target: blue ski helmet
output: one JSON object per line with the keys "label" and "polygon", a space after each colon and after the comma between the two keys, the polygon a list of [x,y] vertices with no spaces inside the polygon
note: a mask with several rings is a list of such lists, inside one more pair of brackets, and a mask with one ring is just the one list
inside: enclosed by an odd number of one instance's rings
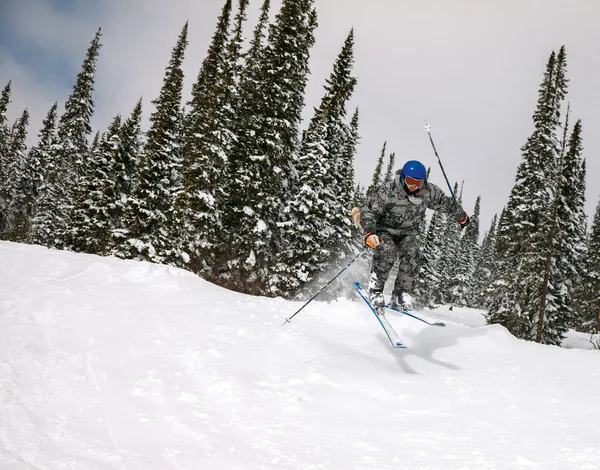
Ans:
{"label": "blue ski helmet", "polygon": [[[427,171],[425,167],[421,162],[414,160],[410,160],[405,163],[400,173],[400,182],[409,193],[417,193],[425,183],[427,175]],[[419,180],[423,183],[417,185],[413,185],[413,180]]]}

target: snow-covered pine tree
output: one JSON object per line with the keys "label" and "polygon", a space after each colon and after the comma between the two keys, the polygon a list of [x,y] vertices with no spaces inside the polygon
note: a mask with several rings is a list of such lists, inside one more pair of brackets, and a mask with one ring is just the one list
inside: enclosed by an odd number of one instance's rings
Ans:
{"label": "snow-covered pine tree", "polygon": [[480,248],[475,259],[475,268],[473,276],[472,294],[468,304],[474,308],[485,308],[485,298],[487,294],[487,290],[492,279],[492,274],[494,271],[497,215],[494,215],[489,229],[485,234]]}
{"label": "snow-covered pine tree", "polygon": [[[493,323],[503,323],[517,338],[534,339],[536,331],[533,327],[540,310],[546,260],[549,225],[547,219],[552,212],[552,206],[556,189],[555,182],[559,153],[557,130],[560,126],[560,106],[566,92],[567,81],[564,77],[566,66],[566,55],[562,47],[557,59],[555,52],[550,55],[538,94],[537,108],[533,116],[534,130],[522,149],[523,160],[517,170],[516,182],[511,192],[505,218],[499,226],[499,238],[504,245],[500,253],[503,279],[495,278],[497,288],[493,293],[488,320]],[[516,294],[516,301],[513,305],[513,294]],[[503,299],[495,296],[509,296]]]}
{"label": "snow-covered pine tree", "polygon": [[361,207],[365,205],[366,203],[366,195],[365,188],[359,183],[357,183],[354,194],[355,194],[352,206],[355,207]]}
{"label": "snow-covered pine tree", "polygon": [[232,6],[232,0],[226,0],[220,16],[205,59],[204,59],[196,80],[192,86],[191,100],[188,104],[189,111],[187,115],[185,124],[186,142],[184,149],[186,164],[193,163],[202,141],[211,130],[212,123],[212,114],[219,106],[216,90],[223,65],[225,49],[227,44]]}
{"label": "snow-covered pine tree", "polygon": [[[574,317],[571,305],[571,282],[578,282],[580,262],[575,265],[569,264],[581,255],[584,246],[585,228],[586,221],[584,212],[585,174],[581,174],[582,165],[581,154],[581,121],[576,124],[574,148],[565,153],[565,143],[568,126],[568,110],[562,142],[557,148],[557,160],[553,184],[554,190],[551,210],[542,221],[540,232],[546,233],[546,261],[537,315],[532,316],[532,330],[531,335],[538,342],[546,344],[560,345],[565,334],[573,322]],[[555,117],[558,123],[560,117],[560,102],[566,95],[567,81],[566,76],[566,55],[564,45],[558,53],[555,82]],[[581,241],[577,242],[575,232],[568,219],[572,216],[583,224]],[[580,177],[579,185],[583,195],[579,198],[571,189],[574,177]]]}
{"label": "snow-covered pine tree", "polygon": [[92,143],[90,146],[90,154],[91,154],[97,150],[100,143],[101,135],[100,131],[97,131],[93,138]]}
{"label": "snow-covered pine tree", "polygon": [[577,317],[577,323],[581,324],[582,330],[591,333],[600,333],[600,199],[597,204],[589,235],[587,239],[585,257],[583,261],[584,273],[580,286],[576,291],[575,304],[575,310]]}
{"label": "snow-covered pine tree", "polygon": [[113,178],[109,193],[108,213],[110,214],[111,226],[111,233],[103,254],[107,254],[125,258],[130,255],[126,241],[129,237],[134,218],[132,207],[129,202],[137,186],[138,175],[142,156],[142,133],[141,129],[142,107],[141,97],[134,107],[129,117],[120,128],[117,144],[117,148],[114,152],[113,165],[111,171]]}
{"label": "snow-covered pine tree", "polygon": [[441,288],[442,265],[441,261],[443,256],[443,231],[446,224],[446,215],[440,212],[433,212],[425,235],[422,249],[423,259],[418,282],[414,294],[416,302],[416,306],[427,306],[432,308],[444,302],[444,297]]}
{"label": "snow-covered pine tree", "polygon": [[314,43],[314,30],[317,24],[316,12],[313,6],[314,0],[284,0],[281,8],[269,30],[268,41],[259,53],[258,64],[247,63],[241,77],[238,119],[237,140],[231,154],[233,171],[225,233],[229,235],[226,245],[230,252],[227,258],[224,281],[246,292],[273,295],[268,286],[271,268],[277,263],[278,253],[283,248],[278,224],[286,218],[283,212],[284,204],[292,198],[293,157],[298,148],[298,132],[304,101],[304,91],[307,83],[309,51]]}
{"label": "snow-covered pine tree", "polygon": [[9,81],[5,87],[0,95],[0,159],[5,154],[9,139],[10,129],[7,124],[7,114],[8,106],[11,101],[11,93],[12,81]]}
{"label": "snow-covered pine tree", "polygon": [[387,142],[386,140],[383,145],[382,149],[377,161],[376,167],[373,174],[372,179],[371,185],[367,189],[366,193],[367,197],[377,192],[381,186],[382,183],[384,182],[382,172],[383,166],[383,162],[386,154]]}
{"label": "snow-covered pine tree", "polygon": [[354,207],[362,207],[354,204],[356,199],[355,190],[355,181],[354,158],[360,140],[359,129],[359,108],[357,107],[351,118],[344,150],[343,155],[342,172],[344,167],[348,173],[339,184],[339,192],[341,199],[347,201],[347,209],[351,210]]}
{"label": "snow-covered pine tree", "polygon": [[0,96],[0,239],[4,239],[8,213],[8,199],[6,199],[9,192],[7,187],[8,181],[7,171],[9,167],[9,162],[8,147],[10,140],[10,129],[7,124],[7,112],[11,99],[11,87],[12,81],[9,81],[3,90]]}
{"label": "snow-covered pine tree", "polygon": [[550,233],[552,237],[550,270],[547,285],[543,330],[538,330],[538,334],[544,336],[536,339],[546,344],[560,344],[564,335],[570,327],[581,328],[581,323],[576,321],[572,306],[572,297],[577,286],[581,285],[582,278],[587,226],[585,211],[585,167],[582,155],[581,121],[579,119],[573,128],[557,177],[558,190],[555,199],[554,221]]}
{"label": "snow-covered pine tree", "polygon": [[331,202],[327,216],[333,232],[323,244],[331,254],[333,260],[342,259],[347,255],[352,242],[352,222],[349,216],[352,206],[354,179],[354,158],[359,137],[358,128],[358,109],[348,124],[346,106],[353,93],[357,80],[352,74],[354,62],[354,31],[351,30],[334,64],[333,71],[325,87],[326,93],[322,102],[327,110],[326,114],[327,126],[327,136],[326,143],[330,159],[333,163],[330,173],[326,177],[325,182],[329,189],[326,194]]}
{"label": "snow-covered pine tree", "polygon": [[386,183],[391,182],[395,175],[394,167],[395,165],[395,156],[396,156],[395,152],[393,152],[389,155],[389,159],[385,175],[383,182]]}
{"label": "snow-covered pine tree", "polygon": [[473,297],[475,262],[477,258],[479,250],[479,220],[481,200],[481,196],[478,196],[471,216],[471,220],[460,240],[459,249],[460,253],[455,278],[456,282],[452,294],[452,304],[459,306],[472,306],[471,299]]}
{"label": "snow-covered pine tree", "polygon": [[[461,228],[454,218],[449,217],[445,217],[445,224],[442,231],[441,242],[440,240],[442,257],[439,263],[439,268],[440,282],[439,289],[443,302],[449,303],[453,301],[457,287],[460,283],[457,279],[458,268],[461,256],[460,246],[461,234]],[[454,184],[453,194],[458,195],[458,183]]]}
{"label": "snow-covered pine tree", "polygon": [[[347,183],[353,185],[351,192],[352,196],[350,205],[351,209],[355,207],[361,207],[364,205],[366,196],[365,193],[365,188],[359,183],[354,184],[354,168],[352,171],[352,181],[347,180]],[[360,140],[359,131],[359,108],[357,107],[352,117],[350,124],[350,131],[352,136],[355,136],[355,139],[350,139],[349,142],[354,144],[354,147],[349,149],[348,154],[352,153],[353,156]]]}
{"label": "snow-covered pine tree", "polygon": [[25,204],[28,194],[29,186],[26,180],[28,175],[25,173],[28,165],[28,157],[26,141],[27,137],[27,127],[29,123],[29,112],[26,108],[20,117],[15,123],[12,128],[10,141],[7,149],[8,153],[8,157],[7,161],[8,167],[4,169],[7,179],[4,183],[4,188],[8,191],[2,196],[7,204],[6,209],[7,217],[6,236],[9,240],[22,242],[26,238],[28,227],[28,219]]}
{"label": "snow-covered pine tree", "polygon": [[71,234],[72,246],[75,251],[97,254],[104,253],[109,242],[112,229],[112,221],[110,217],[110,207],[113,202],[110,196],[114,178],[113,171],[115,156],[119,146],[119,136],[121,124],[121,116],[117,115],[110,124],[107,131],[101,138],[96,150],[85,163],[85,172],[80,178],[77,192],[78,198],[75,205],[72,217]]}
{"label": "snow-covered pine tree", "polygon": [[58,173],[49,179],[57,186],[49,190],[54,194],[54,204],[52,216],[46,219],[47,229],[52,233],[51,246],[59,248],[70,247],[70,236],[71,217],[75,199],[75,190],[78,186],[79,178],[83,175],[85,161],[89,158],[90,152],[88,140],[92,132],[91,119],[94,108],[92,97],[97,59],[100,47],[101,29],[96,32],[87,53],[80,72],[77,77],[72,93],[67,100],[64,112],[60,118],[58,126],[58,137],[57,144],[52,147],[55,153],[52,159],[55,165],[52,170]]}
{"label": "snow-covered pine tree", "polygon": [[[359,108],[357,107],[354,112],[350,121],[348,138],[345,147],[343,159],[346,162],[342,165],[347,168],[348,174],[341,181],[338,188],[338,193],[342,200],[347,200],[346,216],[351,216],[353,208],[363,206],[355,204],[361,196],[356,194],[355,180],[354,159],[360,139],[359,130]],[[351,237],[350,244],[359,248],[363,247],[362,234],[355,225],[352,219],[351,228]]]}
{"label": "snow-covered pine tree", "polygon": [[[252,180],[246,174],[248,170],[257,170],[253,167],[259,163],[252,160],[248,161],[249,154],[244,151],[244,143],[238,140],[228,155],[228,165],[226,169],[227,178],[223,185],[227,200],[227,210],[222,221],[226,238],[221,244],[215,247],[217,252],[216,269],[213,274],[218,276],[214,281],[235,289],[245,273],[239,257],[243,251],[234,246],[241,238],[245,238],[243,233],[234,234],[233,230],[241,230],[243,225],[238,221],[238,217],[245,217],[249,207],[245,205],[243,198],[243,188],[239,187],[240,181],[238,177],[247,182]],[[244,64],[240,72],[239,80],[234,112],[237,117],[237,125],[233,132],[236,136],[240,133],[245,134],[248,130],[249,123],[256,123],[255,110],[252,104],[252,99],[260,99],[255,94],[257,87],[267,78],[263,76],[267,30],[269,23],[270,0],[264,0],[259,18],[254,30],[248,51],[243,54]],[[251,247],[253,241],[249,240],[247,245]],[[252,250],[248,258],[252,260]],[[250,228],[250,223],[245,226]],[[248,145],[253,141],[249,140]]]}
{"label": "snow-covered pine tree", "polygon": [[486,290],[485,303],[488,309],[487,320],[488,324],[501,324],[512,332],[526,331],[528,327],[528,319],[521,316],[517,299],[518,293],[512,282],[515,275],[515,267],[511,264],[514,260],[507,256],[512,236],[513,224],[511,219],[512,213],[505,207],[500,216],[496,233],[494,250],[495,255],[491,282]]}
{"label": "snow-covered pine tree", "polygon": [[58,139],[57,132],[57,103],[55,103],[47,114],[43,122],[43,126],[39,136],[39,143],[32,148],[29,158],[33,172],[35,176],[32,193],[32,212],[31,227],[28,238],[30,243],[46,246],[53,246],[53,228],[59,223],[55,219],[55,207],[60,198],[56,192],[60,187],[60,173],[57,169],[59,164],[57,160],[58,154],[56,148]]}
{"label": "snow-covered pine tree", "polygon": [[163,80],[159,97],[152,101],[156,108],[150,117],[150,127],[147,133],[147,140],[137,188],[130,201],[131,209],[135,216],[128,241],[131,257],[159,263],[163,262],[176,263],[187,256],[174,247],[179,247],[178,227],[172,226],[174,202],[182,187],[180,145],[182,128],[181,100],[184,74],[182,68],[182,64],[187,43],[188,23],[186,22],[173,49]]}
{"label": "snow-covered pine tree", "polygon": [[189,269],[211,280],[215,263],[216,250],[222,234],[222,213],[225,204],[228,179],[225,174],[234,129],[236,84],[239,76],[239,63],[243,39],[242,29],[246,16],[247,0],[240,0],[231,38],[227,43],[231,12],[231,1],[227,0],[224,6],[208,51],[193,89],[190,112],[186,120],[186,135],[184,175],[185,190],[177,205],[184,223],[182,228],[186,246],[189,247],[190,257]]}
{"label": "snow-covered pine tree", "polygon": [[7,116],[8,105],[10,104],[11,100],[11,96],[12,80],[10,80],[2,91],[0,95],[0,126],[2,126],[4,132],[8,131],[6,124]]}
{"label": "snow-covered pine tree", "polygon": [[25,226],[23,229],[24,237],[22,241],[29,242],[33,242],[32,238],[33,234],[33,224],[38,214],[44,186],[47,179],[46,175],[50,164],[50,158],[51,146],[55,143],[56,137],[57,111],[57,103],[54,103],[43,121],[41,130],[38,136],[38,143],[29,152],[23,172],[23,177],[20,185],[23,198],[19,204],[22,208],[22,214]]}
{"label": "snow-covered pine tree", "polygon": [[[238,117],[238,123],[248,122],[254,118],[254,114],[253,109],[248,102],[251,99],[256,88],[263,80],[262,73],[264,59],[266,36],[267,29],[269,25],[269,20],[270,0],[264,0],[261,8],[261,12],[257,23],[255,27],[248,51],[243,54],[243,65],[240,71],[238,87],[238,96],[235,102],[236,106],[235,110]],[[238,168],[236,159],[230,157],[229,162],[229,172],[234,174]],[[237,124],[241,127],[237,130],[243,130],[242,124]]]}
{"label": "snow-covered pine tree", "polygon": [[[270,291],[278,295],[290,296],[333,260],[343,259],[348,249],[352,234],[352,224],[349,215],[354,180],[353,159],[356,146],[357,134],[346,121],[346,102],[352,95],[357,79],[352,76],[354,39],[354,34],[351,30],[334,64],[333,71],[326,82],[324,95],[303,137],[302,146],[297,158],[295,166],[299,178],[294,182],[297,188],[295,196],[288,202],[285,209],[286,219],[281,225],[283,244],[278,263],[273,268],[274,275],[270,279]],[[320,242],[310,242],[318,237]]]}

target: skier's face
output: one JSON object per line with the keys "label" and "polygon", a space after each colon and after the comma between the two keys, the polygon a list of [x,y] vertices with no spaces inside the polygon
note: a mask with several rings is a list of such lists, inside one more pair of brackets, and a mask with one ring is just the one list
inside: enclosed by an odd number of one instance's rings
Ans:
{"label": "skier's face", "polygon": [[421,189],[424,183],[424,179],[419,179],[413,178],[409,176],[405,176],[405,184],[410,193],[415,193]]}

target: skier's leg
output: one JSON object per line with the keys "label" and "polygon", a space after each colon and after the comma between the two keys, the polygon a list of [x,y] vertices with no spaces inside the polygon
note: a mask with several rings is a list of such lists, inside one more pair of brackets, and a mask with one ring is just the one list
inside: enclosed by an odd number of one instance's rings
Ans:
{"label": "skier's leg", "polygon": [[371,301],[375,306],[379,307],[384,305],[383,290],[386,280],[398,254],[398,250],[392,237],[386,233],[379,235],[383,242],[375,248],[371,266],[371,273],[369,283],[369,296]]}
{"label": "skier's leg", "polygon": [[422,265],[422,254],[419,245],[417,235],[407,235],[401,239],[397,246],[400,255],[398,273],[394,285],[394,290],[392,303],[399,305],[407,303],[406,294],[412,295],[417,282],[420,269]]}

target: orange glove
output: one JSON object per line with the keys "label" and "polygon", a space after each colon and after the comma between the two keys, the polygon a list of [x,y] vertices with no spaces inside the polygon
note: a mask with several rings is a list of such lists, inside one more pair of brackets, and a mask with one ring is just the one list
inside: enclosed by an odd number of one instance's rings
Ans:
{"label": "orange glove", "polygon": [[377,247],[381,242],[382,241],[377,235],[372,232],[369,232],[364,235],[363,240],[367,246],[368,246],[373,249]]}

